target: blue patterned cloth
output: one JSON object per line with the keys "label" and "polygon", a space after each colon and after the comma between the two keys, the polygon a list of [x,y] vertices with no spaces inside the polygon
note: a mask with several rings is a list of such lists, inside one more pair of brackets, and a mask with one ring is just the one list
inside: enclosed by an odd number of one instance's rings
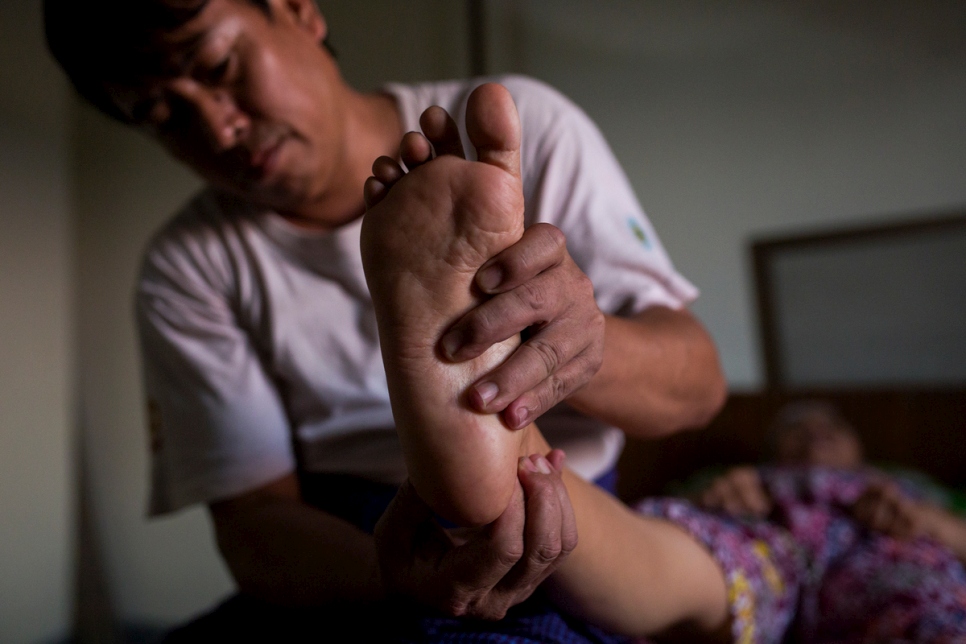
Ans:
{"label": "blue patterned cloth", "polygon": [[[511,609],[503,620],[495,622],[449,617],[423,607],[396,599],[373,605],[345,605],[320,609],[304,609],[273,606],[245,595],[236,595],[211,612],[169,635],[166,641],[170,643],[231,639],[236,636],[248,640],[299,642],[333,641],[333,633],[352,633],[345,641],[415,644],[497,643],[600,644],[616,644],[627,642],[626,638],[614,636],[563,613],[538,591],[530,599]],[[340,517],[371,534],[377,521],[396,494],[396,487],[342,475],[307,475],[302,480],[303,493],[307,501],[325,511]],[[616,487],[616,473],[610,472],[596,482],[612,493]]]}
{"label": "blue patterned cloth", "polygon": [[465,619],[458,619],[425,613],[412,615],[413,623],[408,631],[401,633],[397,641],[408,644],[437,643],[457,644],[484,643],[608,644],[624,643],[630,640],[609,634],[561,612],[541,595],[537,594],[522,604],[510,610],[507,616],[499,622],[489,622]]}
{"label": "blue patterned cloth", "polygon": [[[537,643],[560,644],[615,644],[627,642],[626,638],[614,636],[563,613],[538,592],[528,600],[510,610],[505,618],[498,622],[448,617],[414,604],[401,611],[394,611],[398,631],[382,636],[406,644]],[[313,497],[312,502],[325,510],[352,522],[368,533],[372,533],[375,524],[396,493],[396,487],[343,476],[324,476],[306,487],[318,489],[318,496]],[[613,494],[616,488],[616,471],[611,471],[595,482]]]}

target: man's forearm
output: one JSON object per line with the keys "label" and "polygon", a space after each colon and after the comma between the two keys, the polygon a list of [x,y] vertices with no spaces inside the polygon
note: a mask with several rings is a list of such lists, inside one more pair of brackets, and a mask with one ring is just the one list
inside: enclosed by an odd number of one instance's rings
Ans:
{"label": "man's forearm", "polygon": [[[219,548],[232,574],[242,591],[275,604],[309,606],[338,601],[374,601],[383,596],[374,539],[346,521],[313,508],[296,497],[259,491],[244,499],[213,505],[211,509]],[[291,483],[284,479],[276,484],[287,487]]]}
{"label": "man's forearm", "polygon": [[631,435],[653,437],[664,435],[683,429],[699,427],[710,421],[724,402],[727,393],[724,379],[713,342],[704,327],[687,311],[654,306],[633,318],[606,317],[604,360],[601,368],[591,381],[567,401],[577,409],[615,425]]}

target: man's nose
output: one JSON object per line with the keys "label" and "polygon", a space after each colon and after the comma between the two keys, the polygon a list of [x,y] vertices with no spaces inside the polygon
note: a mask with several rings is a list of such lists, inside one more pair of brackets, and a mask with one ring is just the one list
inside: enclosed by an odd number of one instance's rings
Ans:
{"label": "man's nose", "polygon": [[244,140],[247,135],[250,122],[245,113],[241,111],[229,93],[221,89],[213,89],[203,93],[198,105],[198,109],[207,131],[212,145],[219,151],[224,151],[234,147]]}
{"label": "man's nose", "polygon": [[247,136],[251,124],[250,119],[238,105],[229,92],[221,88],[212,88],[192,83],[192,86],[179,88],[181,97],[192,106],[197,127],[202,130],[212,148],[218,152],[226,151],[240,144]]}

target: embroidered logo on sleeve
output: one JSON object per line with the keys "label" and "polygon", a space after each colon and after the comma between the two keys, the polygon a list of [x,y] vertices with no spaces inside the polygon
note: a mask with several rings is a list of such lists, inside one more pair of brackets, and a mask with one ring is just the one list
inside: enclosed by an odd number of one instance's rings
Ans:
{"label": "embroidered logo on sleeve", "polygon": [[652,247],[651,241],[647,233],[638,221],[632,217],[627,217],[627,224],[634,236],[644,248],[650,250]]}
{"label": "embroidered logo on sleeve", "polygon": [[147,405],[147,414],[149,437],[149,445],[152,454],[157,454],[161,450],[163,442],[163,426],[161,409],[158,403],[153,399],[149,399]]}

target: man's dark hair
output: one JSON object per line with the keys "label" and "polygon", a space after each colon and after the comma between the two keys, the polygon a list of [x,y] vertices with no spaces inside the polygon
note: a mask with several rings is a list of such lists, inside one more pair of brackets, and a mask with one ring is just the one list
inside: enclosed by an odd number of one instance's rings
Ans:
{"label": "man's dark hair", "polygon": [[[117,106],[106,89],[106,83],[126,84],[133,82],[147,74],[162,74],[166,71],[157,45],[164,34],[188,22],[204,9],[209,0],[44,0],[44,14],[45,34],[49,50],[64,70],[80,95],[109,116],[124,122],[131,121]],[[270,11],[267,0],[245,0],[266,12]]]}

